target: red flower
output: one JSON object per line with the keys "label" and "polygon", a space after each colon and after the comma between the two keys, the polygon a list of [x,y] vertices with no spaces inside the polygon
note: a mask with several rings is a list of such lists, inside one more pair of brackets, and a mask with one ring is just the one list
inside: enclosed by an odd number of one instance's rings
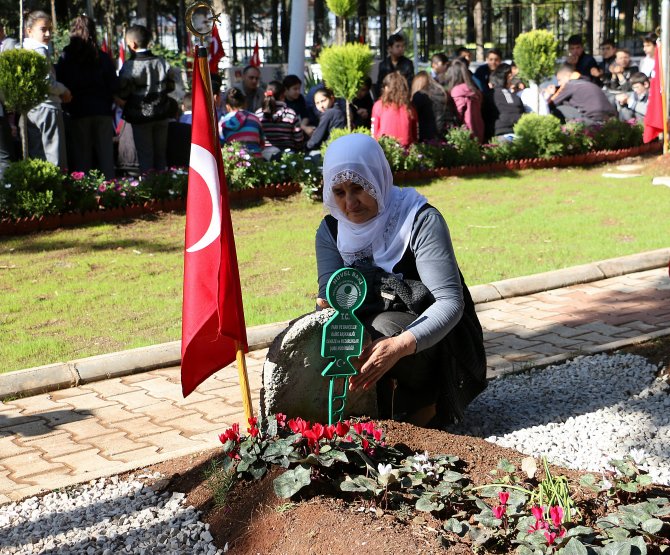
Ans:
{"label": "red flower", "polygon": [[346,436],[349,431],[350,427],[348,421],[344,421],[346,422],[338,422],[335,427],[336,434],[340,437],[342,437]]}
{"label": "red flower", "polygon": [[551,517],[552,522],[556,528],[560,527],[562,523],[564,514],[563,509],[559,506],[552,506],[549,511],[550,519]]}
{"label": "red flower", "polygon": [[509,493],[507,492],[499,492],[498,496],[499,498],[499,500],[502,505],[506,505],[509,499]]}
{"label": "red flower", "polygon": [[553,545],[557,537],[557,533],[545,531],[544,535],[547,541],[548,545]]}
{"label": "red flower", "polygon": [[499,506],[493,507],[492,510],[494,517],[498,519],[501,519],[506,512],[506,507],[505,505],[501,505]]}
{"label": "red flower", "polygon": [[544,512],[542,507],[536,506],[531,507],[531,512],[537,521],[542,521],[544,517]]}
{"label": "red flower", "polygon": [[259,429],[257,428],[257,424],[258,420],[256,417],[248,418],[249,426],[246,431],[253,437],[257,437],[259,433]]}
{"label": "red flower", "polygon": [[258,420],[257,417],[252,417],[248,419],[249,426],[252,427],[256,427],[257,425]]}
{"label": "red flower", "polygon": [[249,433],[252,437],[257,437],[259,433],[259,429],[256,427],[252,427],[248,429]]}
{"label": "red flower", "polygon": [[372,436],[373,435],[375,431],[375,427],[374,422],[370,421],[367,422],[363,424],[363,429],[367,434]]}
{"label": "red flower", "polygon": [[369,442],[367,439],[363,438],[361,444],[364,451],[367,451],[369,447]]}
{"label": "red flower", "polygon": [[362,435],[363,431],[363,424],[362,424],[358,422],[356,423],[354,423],[352,427],[353,427],[354,431],[359,435]]}
{"label": "red flower", "polygon": [[383,431],[380,429],[375,429],[377,430],[373,430],[373,436],[376,441],[380,441],[382,439],[383,435]]}
{"label": "red flower", "polygon": [[324,428],[323,435],[323,437],[327,439],[328,440],[332,440],[332,439],[336,433],[336,427],[332,425],[329,425]]}
{"label": "red flower", "polygon": [[314,433],[317,440],[322,439],[320,438],[324,437],[324,433],[325,429],[323,425],[319,423],[314,423],[311,429]]}
{"label": "red flower", "polygon": [[305,431],[309,429],[310,423],[299,417],[298,418],[289,420],[288,423],[289,428],[294,432],[292,433],[297,433],[304,434]]}
{"label": "red flower", "polygon": [[278,427],[283,428],[286,426],[287,418],[286,414],[281,413],[277,413],[275,416],[278,426]]}
{"label": "red flower", "polygon": [[220,441],[225,444],[229,439],[233,441],[238,442],[240,438],[239,433],[239,424],[235,423],[228,429],[223,433],[219,435]]}

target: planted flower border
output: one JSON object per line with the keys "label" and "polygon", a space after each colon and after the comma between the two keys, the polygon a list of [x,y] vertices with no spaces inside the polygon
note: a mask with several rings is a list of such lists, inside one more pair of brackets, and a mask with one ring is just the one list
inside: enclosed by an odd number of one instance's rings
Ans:
{"label": "planted flower border", "polygon": [[335,495],[378,514],[402,512],[430,513],[443,524],[435,532],[444,547],[465,543],[476,553],[517,553],[521,555],[561,554],[566,555],[645,555],[651,547],[654,553],[670,548],[670,499],[655,496],[642,450],[634,450],[622,459],[609,461],[610,468],[599,477],[585,473],[577,485],[565,477],[552,474],[546,460],[542,459],[543,469],[538,469],[534,457],[523,459],[520,471],[507,460],[500,460],[487,483],[475,487],[458,457],[446,454],[415,453],[387,445],[383,431],[375,422],[350,420],[327,426],[277,414],[263,419],[251,418],[245,436],[237,423],[218,436],[223,446],[221,456],[212,463],[208,483],[218,506],[226,507],[228,493],[238,481],[263,479],[272,467],[285,469],[273,477],[273,490],[279,498],[288,499],[308,495],[310,486],[318,482],[318,493]]}
{"label": "planted flower border", "polygon": [[[147,194],[157,194],[168,198],[149,199],[116,207],[113,202],[108,206],[102,206],[106,194],[119,194],[123,196],[137,186],[137,180],[133,178],[122,178],[108,184],[94,175],[75,172],[70,178],[86,187],[94,187],[100,206],[86,207],[82,210],[50,215],[0,219],[0,235],[21,235],[29,233],[78,226],[97,222],[114,221],[162,211],[184,210],[186,203],[182,190],[165,189],[174,173],[155,174],[150,177],[155,183]],[[237,162],[224,158],[231,182],[244,182],[248,188],[234,188],[229,191],[229,199],[234,202],[286,197],[304,190],[318,197],[320,190],[320,179],[316,167],[309,158],[294,154],[286,154],[278,164],[278,174],[256,175],[250,184],[247,175],[235,173],[248,167],[244,149],[231,151],[229,147],[223,152]],[[662,145],[659,141],[633,147],[614,150],[607,150],[553,157],[487,162],[449,167],[429,168],[413,171],[398,171],[393,174],[397,184],[409,184],[415,181],[448,176],[466,176],[507,171],[586,165],[615,161],[628,157],[662,151]],[[290,177],[295,180],[268,185],[261,185],[263,178]],[[175,167],[171,171],[184,178],[187,170]],[[160,180],[168,175],[167,184]],[[294,170],[287,173],[287,168]]]}

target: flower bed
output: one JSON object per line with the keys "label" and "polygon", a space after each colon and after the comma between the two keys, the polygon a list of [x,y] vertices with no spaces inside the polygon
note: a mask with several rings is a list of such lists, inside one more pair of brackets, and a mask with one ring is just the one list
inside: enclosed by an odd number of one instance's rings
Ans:
{"label": "flower bed", "polygon": [[[398,184],[406,184],[415,180],[454,175],[463,176],[504,171],[589,164],[612,161],[639,154],[660,151],[661,143],[642,144],[642,130],[640,126],[612,120],[597,128],[587,128],[579,124],[561,125],[555,117],[528,114],[515,125],[516,140],[480,145],[465,128],[449,129],[443,141],[415,144],[405,150],[393,138],[381,137],[380,142]],[[161,172],[151,172],[138,177],[127,177],[106,181],[98,171],[62,174],[56,166],[40,160],[27,160],[11,164],[6,170],[0,192],[0,234],[14,234],[79,225],[87,222],[118,219],[166,209],[183,209],[188,179],[186,168],[174,168]],[[242,145],[233,143],[222,148],[224,166],[231,201],[284,196],[303,190],[314,198],[319,198],[322,178],[320,166],[309,156],[285,151],[278,160],[269,162],[251,155]],[[348,133],[342,129],[335,137]]]}

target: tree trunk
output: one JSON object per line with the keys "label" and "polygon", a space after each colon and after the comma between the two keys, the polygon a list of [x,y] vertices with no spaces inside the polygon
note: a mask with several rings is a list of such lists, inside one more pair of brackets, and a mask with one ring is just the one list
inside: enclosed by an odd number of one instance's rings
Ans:
{"label": "tree trunk", "polygon": [[380,26],[380,41],[379,48],[381,57],[384,58],[386,55],[386,44],[388,36],[387,19],[387,7],[386,0],[379,0]]}
{"label": "tree trunk", "polygon": [[584,5],[585,11],[584,18],[586,25],[586,33],[584,45],[587,50],[593,54],[595,54],[600,44],[594,37],[593,31],[594,23],[594,5],[598,0],[586,0]]}
{"label": "tree trunk", "polygon": [[484,18],[483,43],[493,42],[492,32],[493,14],[492,0],[484,0],[483,8],[484,12]]}
{"label": "tree trunk", "polygon": [[426,27],[426,45],[425,49],[428,54],[435,44],[436,46],[435,33],[435,9],[434,0],[426,0],[425,5]]}
{"label": "tree trunk", "polygon": [[271,56],[273,62],[280,62],[279,30],[279,0],[271,0]]}
{"label": "tree trunk", "polygon": [[435,8],[437,24],[435,27],[435,43],[439,45],[444,45],[444,20],[445,4],[445,0],[435,0]]}
{"label": "tree trunk", "polygon": [[522,30],[522,0],[519,0],[513,4],[512,11],[512,29],[513,39],[511,43],[506,46],[512,52],[515,42],[516,38],[521,34]]}
{"label": "tree trunk", "polygon": [[395,33],[398,27],[398,17],[397,19],[398,11],[398,4],[397,0],[390,0],[389,5],[390,10],[389,17],[389,26],[391,34]]}
{"label": "tree trunk", "polygon": [[367,43],[368,25],[368,19],[367,0],[359,0],[358,5],[358,41],[362,43]]}
{"label": "tree trunk", "polygon": [[23,159],[26,160],[29,158],[28,145],[27,115],[22,113],[19,118],[19,127],[21,136],[21,140]]}
{"label": "tree trunk", "polygon": [[480,62],[484,60],[483,31],[483,11],[482,0],[474,0],[473,14],[475,34],[476,54],[475,59]]}
{"label": "tree trunk", "polygon": [[471,43],[476,42],[475,31],[475,24],[473,12],[474,12],[474,5],[477,0],[467,0],[466,23],[466,42]]}
{"label": "tree trunk", "polygon": [[650,6],[652,27],[650,30],[655,33],[656,33],[660,25],[660,13],[659,0],[650,0]]}
{"label": "tree trunk", "polygon": [[283,58],[283,62],[288,62],[288,55],[290,36],[290,16],[288,10],[287,4],[288,0],[281,0],[281,24],[280,28],[282,47]]}
{"label": "tree trunk", "polygon": [[324,0],[314,0],[314,20],[313,45],[318,45],[322,44],[324,35],[325,26],[324,22],[325,16],[325,7]]}
{"label": "tree trunk", "polygon": [[335,41],[336,45],[340,45],[344,44],[344,20],[340,16],[336,16],[336,32]]}
{"label": "tree trunk", "polygon": [[605,11],[604,1],[600,0],[593,0],[593,6],[592,19],[593,23],[592,36],[592,48],[591,52],[594,53],[599,52],[600,46],[607,37],[605,36],[606,30],[606,19],[607,15]]}
{"label": "tree trunk", "polygon": [[136,19],[138,24],[146,25],[148,27],[150,24],[148,17],[148,0],[137,0],[137,8],[136,15],[137,13]]}
{"label": "tree trunk", "polygon": [[625,11],[624,24],[624,33],[627,38],[633,35],[634,19],[634,14],[635,2],[632,0],[624,0],[623,7]]}
{"label": "tree trunk", "polygon": [[352,131],[353,127],[353,123],[351,113],[351,105],[350,101],[346,98],[346,109],[347,125],[347,129]]}

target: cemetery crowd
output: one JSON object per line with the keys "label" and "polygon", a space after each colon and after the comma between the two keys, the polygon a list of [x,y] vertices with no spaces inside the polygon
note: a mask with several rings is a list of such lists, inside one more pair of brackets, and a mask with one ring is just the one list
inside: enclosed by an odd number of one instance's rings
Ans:
{"label": "cemetery crowd", "polygon": [[[211,74],[221,143],[240,142],[252,155],[274,160],[287,150],[318,155],[334,129],[347,127],[368,128],[374,138],[392,136],[403,146],[442,139],[449,128],[465,125],[479,142],[514,139],[513,127],[524,113],[553,114],[564,122],[578,121],[591,126],[612,118],[641,121],[646,112],[657,37],[650,33],[643,38],[645,56],[639,67],[632,65],[630,52],[606,40],[601,46],[602,62],[586,53],[580,36],[569,37],[565,61],[551,82],[531,87],[520,78],[514,61],[504,62],[502,52],[494,47],[487,52],[485,63],[471,71],[471,52],[461,47],[450,58],[445,52],[432,55],[430,71],[415,71],[414,64],[404,55],[405,39],[396,33],[387,40],[387,55],[379,64],[376,81],[366,76],[355,99],[349,105],[321,82],[303,93],[303,79],[295,74],[263,84],[259,68],[248,64],[241,73],[241,80],[223,91],[220,75]],[[26,114],[29,157],[44,159],[72,172],[98,169],[110,180],[119,172],[162,170],[170,166],[188,165],[191,118],[191,94],[175,94],[180,75],[163,58],[150,51],[151,33],[141,25],[129,26],[124,38],[131,55],[117,72],[112,59],[98,44],[95,21],[82,15],[71,23],[69,43],[51,66],[48,97]],[[21,46],[0,28],[0,52],[19,47],[29,49],[49,58],[52,24],[49,14],[35,10],[25,18],[25,37]],[[10,161],[17,158],[18,115],[6,113],[0,103],[0,175]]]}

